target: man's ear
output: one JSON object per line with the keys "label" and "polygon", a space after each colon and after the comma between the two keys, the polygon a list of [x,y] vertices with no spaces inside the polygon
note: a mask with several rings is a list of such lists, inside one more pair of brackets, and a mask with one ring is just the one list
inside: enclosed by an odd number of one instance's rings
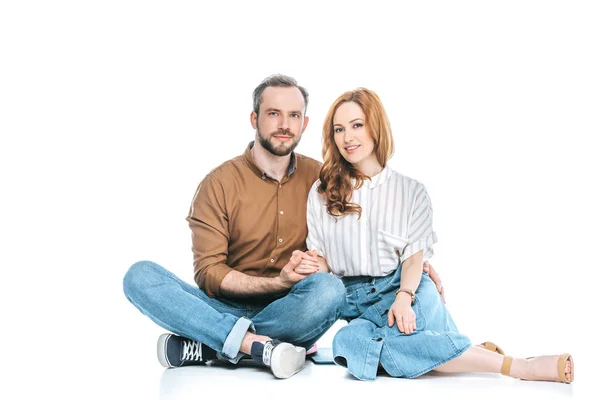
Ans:
{"label": "man's ear", "polygon": [[305,116],[304,119],[302,130],[301,134],[302,133],[305,131],[305,130],[307,126],[309,121],[309,117],[307,116]]}
{"label": "man's ear", "polygon": [[255,111],[252,111],[250,117],[250,121],[253,128],[253,129],[257,129],[257,115]]}

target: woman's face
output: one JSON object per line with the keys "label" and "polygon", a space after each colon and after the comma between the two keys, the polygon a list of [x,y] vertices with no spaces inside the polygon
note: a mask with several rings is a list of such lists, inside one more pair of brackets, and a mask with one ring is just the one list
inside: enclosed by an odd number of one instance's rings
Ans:
{"label": "woman's face", "polygon": [[353,102],[345,102],[339,106],[334,115],[333,121],[334,139],[336,146],[343,157],[360,171],[365,174],[370,176],[369,172],[376,170],[381,168],[374,152],[375,143],[370,133],[365,125],[365,116],[363,111],[357,103]]}

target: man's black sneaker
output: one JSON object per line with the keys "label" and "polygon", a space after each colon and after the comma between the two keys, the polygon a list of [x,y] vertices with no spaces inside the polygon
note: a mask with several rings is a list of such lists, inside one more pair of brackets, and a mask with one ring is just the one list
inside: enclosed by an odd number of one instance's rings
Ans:
{"label": "man's black sneaker", "polygon": [[192,365],[203,365],[208,361],[216,358],[216,352],[200,342],[173,334],[165,333],[160,336],[157,343],[157,353],[160,364],[166,368],[178,367]]}
{"label": "man's black sneaker", "polygon": [[297,347],[289,343],[282,342],[278,340],[271,340],[264,343],[260,342],[253,342],[251,349],[251,355],[254,360],[264,365],[269,366],[274,376],[281,379],[289,378],[304,368],[306,356],[306,349],[301,347]]}

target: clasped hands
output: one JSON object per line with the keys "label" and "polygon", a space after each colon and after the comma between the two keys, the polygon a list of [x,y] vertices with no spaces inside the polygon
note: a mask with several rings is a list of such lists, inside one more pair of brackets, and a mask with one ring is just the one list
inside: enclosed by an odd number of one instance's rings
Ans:
{"label": "clasped hands", "polygon": [[299,250],[295,250],[292,255],[289,262],[284,266],[280,273],[279,278],[288,288],[305,278],[319,271],[320,267],[319,260],[315,251],[309,251],[303,252]]}

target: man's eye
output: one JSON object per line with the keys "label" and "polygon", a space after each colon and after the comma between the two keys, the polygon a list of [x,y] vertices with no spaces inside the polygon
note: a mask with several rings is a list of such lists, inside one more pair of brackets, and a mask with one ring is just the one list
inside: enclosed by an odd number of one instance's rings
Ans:
{"label": "man's eye", "polygon": [[278,113],[274,111],[272,111],[268,113],[270,114],[268,115],[274,116],[278,115]]}
{"label": "man's eye", "polygon": [[301,116],[299,115],[300,114],[294,113],[290,115],[294,118],[298,118]]}

